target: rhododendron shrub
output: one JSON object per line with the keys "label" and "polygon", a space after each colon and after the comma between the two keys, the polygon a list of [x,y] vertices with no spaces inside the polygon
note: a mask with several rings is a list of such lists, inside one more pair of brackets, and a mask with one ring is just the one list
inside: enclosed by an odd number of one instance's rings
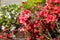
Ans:
{"label": "rhododendron shrub", "polygon": [[[58,22],[60,21],[58,21],[60,17],[60,0],[46,0],[46,4],[45,2],[46,5],[43,6],[43,8],[37,11],[38,10],[33,10],[35,11],[33,13],[30,9],[28,10],[29,9],[24,9],[21,11],[19,16],[18,17],[18,22],[23,25],[20,26],[24,27],[24,32],[27,36],[27,40],[51,40],[49,39],[53,40],[57,40],[57,36],[54,34],[58,34],[56,33],[57,23]],[[37,9],[39,7],[35,8]],[[39,6],[41,6],[40,4]],[[34,7],[34,6],[33,5],[33,7]],[[55,32],[54,33],[54,31],[55,31]]]}

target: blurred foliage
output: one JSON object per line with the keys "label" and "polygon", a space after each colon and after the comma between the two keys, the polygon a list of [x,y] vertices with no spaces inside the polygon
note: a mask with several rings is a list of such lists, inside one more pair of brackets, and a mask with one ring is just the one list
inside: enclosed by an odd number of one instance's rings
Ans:
{"label": "blurred foliage", "polygon": [[15,21],[17,21],[16,17],[18,16],[20,11],[22,10],[19,8],[21,6],[14,4],[12,4],[12,5],[0,7],[0,24],[4,25],[6,27],[10,27],[12,23],[13,24],[14,24],[18,23]]}
{"label": "blurred foliage", "polygon": [[27,0],[25,4],[23,4],[23,7],[27,9],[33,7],[34,5],[35,7],[38,2],[40,5],[44,5],[46,1],[47,0],[29,0],[31,1]]}

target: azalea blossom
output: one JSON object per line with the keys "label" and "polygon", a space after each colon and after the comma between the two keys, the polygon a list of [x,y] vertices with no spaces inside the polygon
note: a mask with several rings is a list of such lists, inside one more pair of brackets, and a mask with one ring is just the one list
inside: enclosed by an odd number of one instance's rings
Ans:
{"label": "azalea blossom", "polygon": [[47,23],[56,21],[56,16],[50,15],[49,15],[44,19],[46,22]]}
{"label": "azalea blossom", "polygon": [[18,17],[18,22],[20,23],[24,23],[22,24],[26,25],[26,21],[27,21],[29,17],[31,12],[28,10],[22,10],[24,11],[20,12],[20,15]]}
{"label": "azalea blossom", "polygon": [[[50,32],[51,31],[55,30],[56,26],[57,28],[56,23],[58,19],[59,16],[60,18],[60,2],[59,4],[60,1],[58,0],[46,0],[46,5],[44,6],[43,7],[41,10],[37,11],[36,10],[33,12],[29,10],[23,10],[21,11],[19,16],[18,17],[18,22],[23,24],[25,28],[24,31],[25,29],[24,33],[25,31],[25,34],[28,34],[29,32],[30,39],[28,36],[27,40],[29,40],[33,39],[34,40],[38,38],[39,40],[43,40],[43,39],[45,36],[43,38],[41,34],[46,34],[44,33],[46,30]],[[20,32],[21,30],[22,32],[23,28],[19,28]],[[54,37],[52,40],[56,40]],[[58,3],[58,7],[57,5]],[[37,6],[37,8],[38,8],[38,7]],[[36,12],[36,13],[35,14],[35,12]],[[32,15],[33,15],[33,16],[32,17]],[[35,18],[32,18],[33,17]]]}

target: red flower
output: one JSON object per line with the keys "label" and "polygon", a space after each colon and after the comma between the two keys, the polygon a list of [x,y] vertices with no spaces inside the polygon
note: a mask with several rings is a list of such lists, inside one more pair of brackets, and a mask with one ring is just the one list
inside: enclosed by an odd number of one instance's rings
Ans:
{"label": "red flower", "polygon": [[2,34],[1,36],[0,34],[0,38],[3,38]]}
{"label": "red flower", "polygon": [[40,36],[39,35],[38,40],[43,40],[42,36]]}
{"label": "red flower", "polygon": [[58,17],[60,17],[60,13],[58,13]]}
{"label": "red flower", "polygon": [[59,3],[60,5],[60,0],[46,0],[46,4],[49,5],[52,3]]}
{"label": "red flower", "polygon": [[42,13],[43,16],[46,17],[48,16],[48,10],[44,9],[44,11]]}
{"label": "red flower", "polygon": [[50,5],[51,2],[52,4],[52,0],[46,0],[46,4],[49,5]]}
{"label": "red flower", "polygon": [[46,23],[52,22],[56,21],[56,16],[52,15],[48,15],[44,20],[46,21]]}
{"label": "red flower", "polygon": [[22,24],[26,25],[26,21],[27,21],[29,17],[31,12],[28,10],[22,10],[24,11],[20,12],[20,16],[19,14],[17,22],[18,21],[20,23],[24,23]]}
{"label": "red flower", "polygon": [[52,2],[59,3],[60,3],[60,0],[55,0]]}
{"label": "red flower", "polygon": [[31,31],[31,26],[30,25],[26,25],[26,29],[29,31]]}
{"label": "red flower", "polygon": [[38,18],[42,16],[47,17],[48,15],[48,10],[46,9],[43,10],[38,12],[37,17],[38,15]]}
{"label": "red flower", "polygon": [[10,38],[10,34],[6,33],[6,37],[9,38]]}
{"label": "red flower", "polygon": [[54,40],[58,40],[55,38],[51,39]]}
{"label": "red flower", "polygon": [[37,15],[38,18],[42,16],[42,11],[39,11]]}
{"label": "red flower", "polygon": [[34,33],[37,33],[39,31],[36,29],[34,29]]}
{"label": "red flower", "polygon": [[28,37],[27,40],[31,40],[31,37]]}

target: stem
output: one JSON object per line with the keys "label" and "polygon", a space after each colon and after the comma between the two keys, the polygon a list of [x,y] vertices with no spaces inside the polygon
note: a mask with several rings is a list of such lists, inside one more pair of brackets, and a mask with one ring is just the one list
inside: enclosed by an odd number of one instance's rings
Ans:
{"label": "stem", "polygon": [[52,40],[52,38],[48,30],[49,29],[46,30],[50,38],[50,40]]}

